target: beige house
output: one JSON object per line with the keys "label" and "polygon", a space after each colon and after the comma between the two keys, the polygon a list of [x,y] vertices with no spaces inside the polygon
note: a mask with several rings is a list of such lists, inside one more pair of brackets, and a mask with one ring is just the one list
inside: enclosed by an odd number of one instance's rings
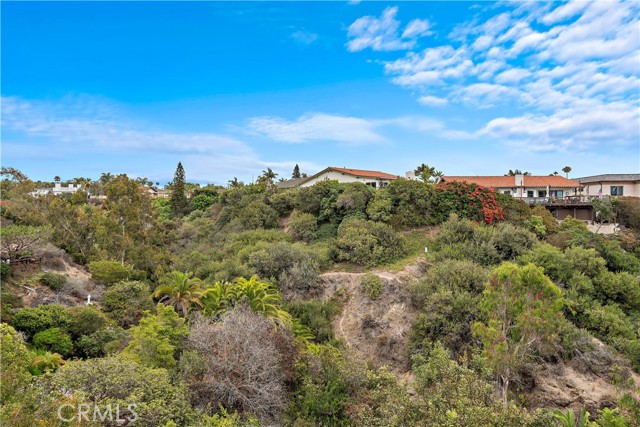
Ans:
{"label": "beige house", "polygon": [[579,178],[574,179],[583,186],[583,194],[590,196],[623,196],[640,197],[640,174],[603,174],[599,175]]}
{"label": "beige house", "polygon": [[309,177],[286,180],[275,184],[277,188],[289,188],[308,187],[323,181],[337,181],[340,183],[361,182],[374,188],[384,188],[393,180],[400,178],[400,176],[377,171],[333,167],[329,167]]}

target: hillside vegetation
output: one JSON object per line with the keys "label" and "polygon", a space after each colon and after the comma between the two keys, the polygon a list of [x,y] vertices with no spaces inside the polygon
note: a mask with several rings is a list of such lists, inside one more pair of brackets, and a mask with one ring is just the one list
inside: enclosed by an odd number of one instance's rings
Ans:
{"label": "hillside vegetation", "polygon": [[608,207],[622,223],[622,231],[612,236],[593,234],[583,222],[569,218],[559,223],[542,207],[531,207],[486,188],[461,183],[433,184],[399,179],[379,191],[360,183],[323,182],[308,188],[276,190],[268,177],[248,186],[233,180],[228,187],[195,188],[183,182],[184,170],[176,175],[171,199],[151,199],[127,175],[103,175],[104,180],[92,183],[92,192],[106,197],[90,200],[82,190],[69,197],[29,196],[35,184],[16,170],[2,170],[2,256],[35,262],[2,264],[2,293],[0,422],[16,427],[118,425],[113,419],[79,419],[77,405],[119,408],[119,418],[133,426],[398,426],[640,426],[640,232],[638,221],[640,199],[622,198]]}

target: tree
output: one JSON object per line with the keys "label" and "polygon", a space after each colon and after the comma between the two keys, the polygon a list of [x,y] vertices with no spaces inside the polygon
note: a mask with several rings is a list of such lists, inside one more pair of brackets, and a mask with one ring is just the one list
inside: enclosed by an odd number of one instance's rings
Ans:
{"label": "tree", "polygon": [[500,390],[503,403],[507,403],[509,385],[521,366],[531,358],[534,349],[542,353],[555,339],[554,331],[558,331],[563,303],[560,289],[543,273],[544,269],[531,264],[520,266],[507,262],[496,268],[485,286],[481,308],[487,319],[486,323],[476,322],[472,325],[473,332],[480,338],[483,344],[483,354],[498,377]]}
{"label": "tree", "polygon": [[290,325],[292,320],[290,314],[282,309],[283,305],[282,299],[279,292],[275,289],[267,282],[259,280],[257,276],[253,276],[249,279],[241,278],[236,279],[233,283],[223,282],[218,282],[209,287],[205,290],[203,300],[205,307],[204,313],[214,317],[222,316],[228,310],[230,310],[239,304],[247,304],[252,311],[262,314],[266,317],[281,324]]}
{"label": "tree", "polygon": [[55,372],[58,368],[64,364],[64,360],[62,356],[58,353],[53,353],[49,351],[43,351],[41,350],[36,352],[33,359],[30,364],[30,369],[31,373],[35,375],[39,375],[45,373]]}
{"label": "tree", "polygon": [[149,287],[146,283],[137,281],[124,281],[116,284],[111,287],[105,292],[103,300],[103,311],[116,321],[120,325],[124,327],[128,327],[137,323],[145,311],[154,309],[154,305],[150,295],[150,291]]}
{"label": "tree", "polygon": [[275,330],[272,324],[260,314],[256,314],[245,308],[239,307],[226,314],[219,323],[215,324],[201,316],[196,316],[191,324],[188,345],[189,351],[184,353],[180,361],[181,372],[191,391],[195,405],[205,408],[212,402],[217,402],[227,409],[245,412],[260,417],[263,421],[275,421],[287,406],[287,384],[293,380],[296,351],[292,338],[286,329]]}
{"label": "tree", "polygon": [[274,172],[271,168],[267,168],[266,170],[262,171],[262,175],[258,178],[257,182],[259,183],[268,184],[273,184],[274,180],[277,178],[278,174]]}
{"label": "tree", "polygon": [[232,178],[234,179],[228,181],[228,187],[231,188],[236,188],[244,186],[244,184],[241,180],[240,182],[237,177]]}
{"label": "tree", "polygon": [[299,166],[300,165],[296,164],[293,170],[292,177],[294,179],[301,178],[301,176]]}
{"label": "tree", "polygon": [[57,174],[54,178],[54,182],[59,183],[61,180],[60,176],[57,176]]}
{"label": "tree", "polygon": [[512,170],[511,169],[503,176],[512,176],[519,175],[530,176],[531,174],[531,173],[526,171],[524,172],[518,169]]}
{"label": "tree", "polygon": [[443,176],[443,172],[435,169],[435,167],[432,167],[427,164],[423,163],[416,168],[414,172],[418,178],[420,178],[423,182],[428,183],[435,183],[437,177]]}
{"label": "tree", "polygon": [[129,268],[116,261],[108,261],[96,261],[88,263],[88,267],[93,279],[107,286],[109,286],[122,281],[128,279],[132,272],[133,271]]}
{"label": "tree", "polygon": [[202,280],[198,278],[194,278],[192,273],[185,273],[177,271],[172,271],[164,276],[160,281],[160,286],[154,291],[154,297],[159,299],[159,301],[172,306],[183,316],[187,315],[193,305],[202,307],[201,298],[203,294],[202,284]]}
{"label": "tree", "polygon": [[[167,370],[150,368],[121,357],[108,357],[77,361],[70,361],[58,369],[50,381],[53,390],[70,390],[83,397],[83,402],[89,402],[104,410],[109,404],[113,410],[112,419],[116,417],[115,411],[118,407],[120,419],[130,420],[124,423],[142,427],[148,427],[185,425],[191,412],[186,398],[187,392],[179,383],[174,385]],[[136,415],[136,422],[130,423]]]}
{"label": "tree", "polygon": [[58,353],[64,356],[70,355],[73,349],[73,345],[70,336],[59,328],[55,327],[38,333],[33,337],[33,343],[36,348],[47,350]]}
{"label": "tree", "polygon": [[100,177],[99,179],[100,183],[101,183],[104,185],[108,184],[114,177],[110,172],[103,172]]}
{"label": "tree", "polygon": [[566,166],[562,168],[562,171],[565,173],[567,178],[568,178],[568,174],[572,171],[572,168],[570,166]]}
{"label": "tree", "polygon": [[146,366],[154,368],[162,368],[171,369],[176,366],[176,352],[183,338],[188,335],[188,329],[183,319],[179,317],[172,307],[159,305],[156,314],[146,311],[139,324],[130,328],[129,332],[131,339],[127,347],[123,350],[122,355]]}
{"label": "tree", "polygon": [[182,216],[186,212],[188,205],[185,184],[185,171],[180,161],[177,166],[171,186],[170,205],[175,216]]}
{"label": "tree", "polygon": [[22,225],[7,225],[0,227],[0,245],[7,258],[13,261],[23,258],[27,258],[31,256],[34,250],[38,248],[48,241],[51,235],[51,228],[40,226],[39,227]]}

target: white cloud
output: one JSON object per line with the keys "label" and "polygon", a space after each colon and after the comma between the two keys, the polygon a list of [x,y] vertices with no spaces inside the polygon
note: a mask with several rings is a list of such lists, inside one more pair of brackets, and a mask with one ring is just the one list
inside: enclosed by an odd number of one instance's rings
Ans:
{"label": "white cloud", "polygon": [[[599,142],[601,149],[609,142],[607,138],[638,142],[640,125],[636,108],[640,79],[640,3],[619,1],[578,1],[566,3],[507,2],[502,5],[507,11],[487,18],[477,14],[473,20],[459,25],[442,45],[405,53],[400,59],[384,62],[384,70],[395,84],[410,88],[417,93],[418,102],[434,105],[445,99],[450,105],[458,103],[487,110],[482,114],[496,119],[489,122],[481,134],[512,141],[515,133],[503,131],[509,125],[524,125],[530,135],[539,124],[540,139],[551,148],[556,140],[558,149],[565,146],[580,146],[582,141]],[[514,107],[530,112],[520,117],[505,117],[502,110],[489,110],[500,105]],[[597,131],[588,121],[564,116],[569,111],[589,117],[597,124]],[[437,92],[441,98],[419,95]],[[484,13],[491,13],[492,8],[485,8]],[[457,129],[448,129],[449,135]],[[570,137],[571,132],[580,137]],[[631,126],[622,120],[630,120]]]}
{"label": "white cloud", "polygon": [[276,141],[291,143],[302,143],[314,141],[334,141],[352,144],[374,143],[383,141],[384,137],[375,131],[375,124],[368,120],[360,118],[326,114],[322,113],[305,114],[294,121],[287,120],[277,117],[258,117],[251,119],[248,126],[250,130]]}
{"label": "white cloud", "polygon": [[609,144],[627,145],[634,140],[637,144],[640,133],[637,125],[640,116],[638,108],[622,103],[613,103],[585,109],[570,108],[557,111],[551,115],[532,114],[511,118],[497,118],[492,120],[478,133],[502,139],[509,142],[534,151],[565,151],[571,149],[583,149],[599,144],[605,141]]}
{"label": "white cloud", "polygon": [[137,157],[145,164],[144,174],[154,180],[162,181],[170,179],[173,169],[165,169],[167,161],[175,167],[174,159],[182,159],[190,180],[224,183],[232,176],[249,177],[265,167],[288,165],[293,166],[293,162],[282,162],[281,165],[263,160],[244,142],[226,135],[211,133],[174,132],[162,130],[149,124],[142,124],[128,117],[114,103],[98,98],[81,96],[65,98],[54,102],[31,101],[15,97],[2,97],[3,157],[13,159],[22,158],[29,152],[34,157],[63,162],[78,155],[87,160],[86,152],[96,153],[87,162],[91,168],[97,167],[136,176],[141,172],[138,165],[135,170],[122,170],[123,165],[102,163],[99,157],[102,148],[107,153],[120,153],[128,158]]}
{"label": "white cloud", "polygon": [[584,10],[588,6],[589,2],[582,0],[573,0],[569,2],[558,7],[543,17],[540,21],[548,25],[556,23],[573,17]]}
{"label": "white cloud", "polygon": [[314,33],[304,30],[297,30],[291,34],[291,37],[298,43],[305,45],[310,45],[318,39],[318,35]]}
{"label": "white cloud", "polygon": [[415,19],[408,24],[400,37],[410,39],[429,35],[434,33],[430,31],[430,25],[429,21],[425,20]]}
{"label": "white cloud", "polygon": [[395,18],[398,11],[398,7],[388,7],[383,12],[381,17],[365,16],[357,19],[349,26],[348,35],[351,39],[347,43],[348,51],[355,52],[370,48],[375,51],[383,51],[404,50],[413,48],[416,44],[418,38],[431,34],[430,27],[430,23],[426,20],[416,19],[410,22],[400,35],[400,22]]}
{"label": "white cloud", "polygon": [[447,105],[448,101],[446,98],[442,98],[433,96],[423,96],[419,98],[418,97],[418,102],[423,105],[428,106],[433,106],[435,107]]}
{"label": "white cloud", "polygon": [[512,68],[507,70],[506,70],[499,74],[495,78],[496,82],[503,84],[508,83],[518,83],[523,79],[531,75],[531,72],[525,69],[519,68]]}

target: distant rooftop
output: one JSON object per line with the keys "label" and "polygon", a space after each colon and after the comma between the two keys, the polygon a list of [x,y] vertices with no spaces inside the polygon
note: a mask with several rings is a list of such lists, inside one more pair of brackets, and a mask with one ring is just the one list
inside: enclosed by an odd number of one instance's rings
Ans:
{"label": "distant rooftop", "polygon": [[586,176],[588,177],[575,178],[574,180],[579,182],[583,184],[589,183],[606,182],[633,182],[640,181],[640,174],[600,174],[602,175]]}
{"label": "distant rooftop", "polygon": [[[511,188],[516,187],[516,176],[443,176],[441,181],[448,182],[465,182],[472,183],[486,187],[499,188]],[[553,176],[537,176],[523,175],[523,187],[540,187],[569,188],[581,187],[579,183],[561,176],[551,175]]]}

